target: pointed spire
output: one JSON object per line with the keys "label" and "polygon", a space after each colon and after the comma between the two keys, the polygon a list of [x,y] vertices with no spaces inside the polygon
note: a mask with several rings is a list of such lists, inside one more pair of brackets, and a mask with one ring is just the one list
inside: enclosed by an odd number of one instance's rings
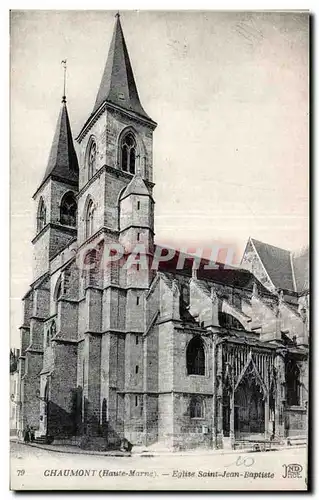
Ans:
{"label": "pointed spire", "polygon": [[139,169],[130,182],[127,186],[120,198],[122,200],[128,196],[132,194],[135,195],[140,195],[147,196],[151,197],[150,193],[142,177],[141,176]]}
{"label": "pointed spire", "polygon": [[71,129],[67,109],[65,95],[62,99],[62,104],[52,144],[46,171],[41,185],[46,181],[49,176],[53,175],[63,181],[70,182],[73,184],[78,184],[78,161],[74,147]]}
{"label": "pointed spire", "polygon": [[126,110],[133,112],[149,120],[151,120],[141,105],[133,73],[120,21],[120,15],[118,11],[116,18],[112,39],[107,59],[92,115],[94,114],[103,102],[107,101]]}

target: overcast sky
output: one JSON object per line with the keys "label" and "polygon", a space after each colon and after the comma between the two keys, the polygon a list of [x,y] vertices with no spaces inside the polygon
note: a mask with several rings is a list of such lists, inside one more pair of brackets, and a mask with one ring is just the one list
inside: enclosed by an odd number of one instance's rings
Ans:
{"label": "overcast sky", "polygon": [[[249,236],[293,251],[308,243],[308,19],[305,14],[289,13],[146,12],[123,11],[121,20],[142,104],[147,113],[159,124],[154,134],[155,230],[157,243],[179,247],[183,244],[209,246],[213,241],[236,246],[238,260]],[[22,321],[20,300],[32,279],[32,246],[30,241],[35,233],[35,210],[32,197],[44,174],[59,111],[63,86],[62,59],[67,59],[68,69],[67,92],[68,107],[73,135],[77,135],[92,110],[106,59],[114,24],[114,12],[96,11],[19,11],[11,14],[11,250],[12,343],[18,347],[19,339],[17,330]]]}

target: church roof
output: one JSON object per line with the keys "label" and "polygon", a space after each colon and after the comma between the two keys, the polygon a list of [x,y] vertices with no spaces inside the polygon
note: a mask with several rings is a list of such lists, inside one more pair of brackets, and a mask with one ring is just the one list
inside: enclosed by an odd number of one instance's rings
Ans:
{"label": "church roof", "polygon": [[293,274],[291,262],[291,252],[287,250],[265,243],[255,239],[251,239],[252,242],[272,282],[276,288],[295,291],[293,278]]}
{"label": "church roof", "polygon": [[63,97],[62,105],[57,123],[45,174],[41,185],[52,175],[60,178],[60,179],[73,184],[78,184],[78,161],[74,147],[71,129],[65,100]]}
{"label": "church roof", "polygon": [[132,194],[137,195],[151,196],[149,191],[143,179],[139,173],[140,172],[137,172],[132,179],[122,194],[120,198],[120,200],[122,200],[128,196]]}
{"label": "church roof", "polygon": [[117,14],[111,43],[105,67],[98,92],[92,114],[93,115],[105,100],[125,110],[131,111],[149,120],[151,120],[141,105],[125,41],[120,20],[119,15]]}
{"label": "church roof", "polygon": [[306,292],[309,288],[309,247],[307,247],[297,255],[298,254],[294,254],[292,258],[296,288],[298,292]]}

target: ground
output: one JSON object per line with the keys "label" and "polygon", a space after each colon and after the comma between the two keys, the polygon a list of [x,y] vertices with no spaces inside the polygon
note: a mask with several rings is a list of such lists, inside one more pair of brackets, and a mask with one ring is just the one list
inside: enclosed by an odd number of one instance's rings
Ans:
{"label": "ground", "polygon": [[[11,446],[11,489],[79,489],[122,490],[151,489],[159,490],[172,489],[204,489],[208,490],[231,489],[256,489],[301,490],[306,489],[307,452],[305,447],[292,448],[276,451],[253,453],[202,454],[196,453],[184,455],[162,455],[150,457],[135,455],[128,457],[116,457],[96,455],[74,454],[45,450],[14,442]],[[284,478],[288,464],[300,464],[303,469],[295,474],[300,477]]]}

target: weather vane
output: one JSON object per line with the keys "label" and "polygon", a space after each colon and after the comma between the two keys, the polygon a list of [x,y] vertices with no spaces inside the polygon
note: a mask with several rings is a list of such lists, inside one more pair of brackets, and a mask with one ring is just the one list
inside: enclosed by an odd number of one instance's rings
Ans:
{"label": "weather vane", "polygon": [[63,92],[62,103],[66,103],[66,76],[67,64],[67,60],[65,59],[61,61],[62,66],[63,64],[64,73],[64,77]]}

